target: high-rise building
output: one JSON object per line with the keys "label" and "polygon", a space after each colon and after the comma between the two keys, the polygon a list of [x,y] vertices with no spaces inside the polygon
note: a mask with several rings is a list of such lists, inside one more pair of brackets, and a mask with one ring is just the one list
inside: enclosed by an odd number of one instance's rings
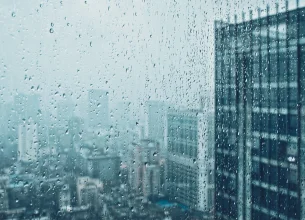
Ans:
{"label": "high-rise building", "polygon": [[158,142],[153,140],[148,139],[144,139],[137,143],[132,143],[130,146],[130,160],[128,165],[129,171],[129,175],[128,175],[130,187],[138,193],[143,195],[146,200],[151,196],[158,196],[160,192],[160,168],[159,153],[160,147]]}
{"label": "high-rise building", "polygon": [[98,129],[102,128],[104,129],[109,127],[109,115],[108,96],[108,92],[104,90],[100,90],[94,89],[88,91],[89,104],[88,109],[89,123],[89,127],[93,129]]}
{"label": "high-rise building", "polygon": [[167,105],[162,101],[147,101],[146,104],[146,125],[145,130],[147,137],[154,140],[158,140],[161,146],[160,147],[161,153],[164,154],[165,152],[164,134],[165,130],[166,119],[167,109]]}
{"label": "high-rise building", "polygon": [[30,118],[30,120],[24,123],[19,125],[18,136],[18,159],[19,161],[28,162],[33,162],[37,161],[39,148],[38,143],[37,124],[35,124]]}
{"label": "high-rise building", "polygon": [[216,56],[215,60],[216,96],[215,104],[216,118],[215,135],[216,139],[215,161],[216,177],[216,219],[305,219],[304,185],[305,175],[305,137],[304,105],[305,99],[305,27],[305,8],[300,8],[271,15],[267,6],[267,16],[261,17],[258,9],[258,18],[252,19],[252,11],[247,22],[244,15],[240,24],[235,16],[235,23],[215,22],[215,28]]}
{"label": "high-rise building", "polygon": [[168,148],[167,169],[166,173],[167,179],[166,185],[169,198],[185,205],[190,209],[192,209],[204,212],[203,217],[210,219],[213,214],[214,198],[214,183],[213,178],[214,168],[214,161],[213,156],[214,147],[213,138],[210,134],[213,130],[209,121],[211,118],[208,112],[193,110],[169,110],[167,117],[167,144]]}

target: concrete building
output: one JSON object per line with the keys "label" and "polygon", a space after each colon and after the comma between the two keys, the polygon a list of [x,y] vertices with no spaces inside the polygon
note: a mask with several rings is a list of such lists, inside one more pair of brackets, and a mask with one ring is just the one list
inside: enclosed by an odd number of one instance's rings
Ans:
{"label": "concrete building", "polygon": [[190,110],[170,110],[167,116],[167,140],[168,146],[167,171],[166,175],[167,179],[166,185],[167,189],[167,194],[170,199],[186,205],[190,209],[204,212],[203,217],[210,219],[212,215],[212,211],[214,207],[214,175],[214,142],[212,134],[213,132],[213,127],[211,127],[211,118],[208,112],[204,111]]}
{"label": "concrete building", "polygon": [[146,115],[146,124],[145,131],[146,135],[149,139],[156,140],[160,143],[160,148],[162,156],[163,155],[165,155],[166,149],[165,147],[166,143],[164,143],[164,135],[166,122],[166,118],[168,107],[163,101],[147,101],[145,106],[146,110],[145,109]]}
{"label": "concrete building", "polygon": [[144,139],[137,143],[131,143],[129,151],[129,158],[130,160],[128,164],[129,174],[128,173],[129,183],[130,187],[136,192],[144,196],[146,200],[151,196],[158,196],[160,193],[160,166],[159,161],[160,153],[160,147],[159,142],[152,140],[148,139]]}
{"label": "concrete building", "polygon": [[86,152],[81,152],[80,164],[79,165],[82,170],[86,174],[91,178],[98,179],[104,182],[105,183],[113,184],[117,184],[119,179],[118,177],[120,168],[120,159],[117,155],[107,154],[103,152],[96,152],[88,151]]}
{"label": "concrete building", "polygon": [[38,153],[39,148],[38,143],[37,124],[36,124],[31,120],[19,125],[18,136],[18,159],[19,161],[28,162],[36,162],[39,155]]}
{"label": "concrete building", "polygon": [[79,206],[84,206],[89,205],[93,207],[97,207],[99,195],[103,192],[103,183],[98,179],[96,179],[84,176],[85,177],[78,177],[77,182],[77,193]]}
{"label": "concrete building", "polygon": [[62,187],[62,188],[59,194],[59,208],[62,212],[69,211],[72,209],[71,204],[71,194],[70,189],[68,184],[64,184]]}
{"label": "concrete building", "polygon": [[238,23],[237,18],[231,23],[215,22],[215,40],[216,44],[215,71],[216,82],[215,87],[216,97],[215,101],[216,111],[216,149],[215,153],[216,163],[216,219],[305,219],[305,189],[304,185],[305,175],[305,129],[304,112],[305,96],[305,28],[305,8],[298,8],[294,10],[278,13],[278,6],[275,6],[277,13],[269,16],[269,7],[266,8],[267,15],[261,18],[261,8],[255,13],[259,16],[254,20],[251,11],[249,20],[242,16],[242,22]]}

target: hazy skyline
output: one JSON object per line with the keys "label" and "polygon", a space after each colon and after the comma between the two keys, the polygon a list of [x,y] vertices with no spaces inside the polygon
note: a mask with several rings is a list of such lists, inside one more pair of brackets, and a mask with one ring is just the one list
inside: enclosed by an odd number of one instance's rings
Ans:
{"label": "hazy skyline", "polygon": [[[240,19],[243,10],[247,14],[250,8],[254,10],[259,6],[265,8],[266,4],[274,5],[276,1],[260,1],[253,3],[249,1],[173,1],[169,0],[151,1],[144,0],[116,1],[99,1],[95,0],[81,1],[20,1],[2,0],[0,11],[0,51],[1,101],[10,101],[17,92],[39,92],[42,96],[43,101],[47,108],[61,98],[63,93],[72,94],[73,100],[80,104],[86,101],[89,89],[105,89],[109,91],[109,102],[127,100],[135,103],[135,107],[149,99],[159,99],[193,107],[199,107],[199,99],[202,91],[213,89],[214,69],[214,21],[238,14]],[[283,0],[279,6],[283,10]],[[271,13],[275,9],[271,6]]]}

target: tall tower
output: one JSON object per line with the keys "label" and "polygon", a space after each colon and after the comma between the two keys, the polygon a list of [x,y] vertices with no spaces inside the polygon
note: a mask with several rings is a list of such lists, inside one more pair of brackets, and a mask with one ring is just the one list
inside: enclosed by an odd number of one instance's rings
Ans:
{"label": "tall tower", "polygon": [[18,160],[24,162],[33,162],[37,161],[38,155],[38,143],[37,126],[31,119],[27,122],[19,125],[18,136]]}
{"label": "tall tower", "polygon": [[215,88],[216,97],[215,101],[216,121],[215,131],[216,143],[215,158],[216,173],[215,177],[216,185],[216,219],[305,219],[305,190],[304,186],[305,174],[305,139],[304,105],[305,101],[305,67],[304,18],[305,8],[298,8],[294,10],[269,15],[269,7],[266,8],[267,16],[261,18],[259,9],[257,19],[252,19],[252,11],[247,22],[243,15],[242,22],[238,23],[236,17],[234,23],[215,22],[215,29],[216,54],[215,63],[215,75],[216,79]]}
{"label": "tall tower", "polygon": [[162,156],[166,154],[165,149],[166,143],[164,142],[165,134],[166,119],[167,109],[167,105],[162,101],[147,101],[146,104],[146,123],[145,132],[148,138],[155,140],[157,140],[160,144],[160,152]]}

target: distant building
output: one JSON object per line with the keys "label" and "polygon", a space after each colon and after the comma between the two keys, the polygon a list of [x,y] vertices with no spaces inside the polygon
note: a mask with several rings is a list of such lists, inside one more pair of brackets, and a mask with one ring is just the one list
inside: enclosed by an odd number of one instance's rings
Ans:
{"label": "distant building", "polygon": [[214,204],[214,183],[213,179],[214,171],[213,149],[214,150],[213,138],[208,134],[213,132],[213,127],[210,127],[210,115],[205,112],[194,110],[172,110],[168,113],[167,120],[167,139],[168,147],[167,170],[166,177],[167,175],[167,194],[170,199],[186,205],[188,208],[204,212],[208,217],[206,218],[210,219],[209,215],[213,208]]}
{"label": "distant building", "polygon": [[110,184],[117,184],[119,180],[118,176],[120,169],[120,159],[119,157],[115,155],[96,152],[95,152],[89,151],[91,152],[87,152],[81,153],[81,157],[80,166],[83,170],[83,172],[89,176],[91,178],[98,179],[104,182],[106,182]]}
{"label": "distant building", "polygon": [[9,181],[9,180],[8,176],[4,175],[1,175],[0,178],[0,211],[3,211],[8,209],[9,207],[8,195],[7,190],[8,185]]}
{"label": "distant building", "polygon": [[108,92],[104,90],[100,90],[94,89],[88,91],[89,106],[88,107],[89,127],[93,129],[107,129],[109,126],[109,115]]}
{"label": "distant building", "polygon": [[39,195],[38,191],[36,189],[36,181],[33,175],[23,175],[13,176],[9,178],[9,184],[8,182],[7,192],[9,200],[9,208],[10,210],[19,209],[31,209],[31,211],[37,208],[38,202],[37,197],[38,199],[37,195]]}
{"label": "distant building", "polygon": [[64,184],[59,194],[59,209],[62,211],[69,211],[71,208],[71,194],[70,189],[68,184]]}
{"label": "distant building", "polygon": [[99,196],[103,191],[103,184],[99,179],[95,179],[88,177],[84,176],[86,177],[79,177],[77,180],[77,193],[79,206],[84,206],[89,205],[93,207],[96,207],[98,204],[98,200]]}
{"label": "distant building", "polygon": [[18,159],[19,161],[28,162],[33,162],[37,161],[38,156],[39,145],[38,147],[38,142],[37,125],[31,120],[30,120],[25,123],[19,125],[18,136]]}
{"label": "distant building", "polygon": [[143,139],[138,143],[132,143],[130,147],[129,157],[130,160],[128,166],[129,170],[129,174],[128,176],[129,180],[129,184],[133,190],[142,195],[147,199],[151,196],[158,196],[160,192],[160,160],[159,162],[160,147],[159,142],[152,140],[147,139]]}
{"label": "distant building", "polygon": [[146,104],[146,124],[145,131],[148,138],[150,139],[159,141],[160,145],[161,154],[165,154],[164,132],[164,131],[166,124],[166,120],[167,110],[168,108],[164,101],[147,101]]}

